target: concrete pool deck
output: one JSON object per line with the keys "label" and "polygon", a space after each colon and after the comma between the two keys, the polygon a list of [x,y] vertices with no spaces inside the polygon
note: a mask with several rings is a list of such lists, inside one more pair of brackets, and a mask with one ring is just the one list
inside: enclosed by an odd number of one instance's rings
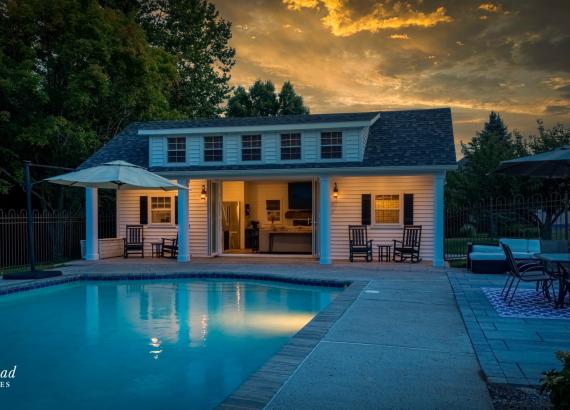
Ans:
{"label": "concrete pool deck", "polygon": [[[99,277],[107,275],[137,273],[137,277],[152,277],[157,274],[196,273],[235,273],[245,276],[287,277],[296,279],[337,280],[358,282],[361,286],[348,303],[329,316],[336,316],[304,353],[302,360],[290,367],[289,375],[273,385],[261,401],[231,400],[232,396],[222,404],[222,408],[267,408],[274,409],[297,408],[457,408],[488,409],[493,408],[485,381],[500,382],[486,365],[488,350],[478,348],[481,344],[474,329],[480,328],[486,337],[483,321],[471,320],[458,307],[452,282],[461,305],[463,293],[454,280],[455,276],[471,281],[469,287],[475,288],[483,277],[455,269],[438,269],[425,264],[353,263],[339,262],[326,267],[306,258],[259,258],[225,257],[213,259],[196,259],[189,263],[180,264],[170,260],[150,259],[113,259],[95,262],[76,261],[63,267],[64,274]],[[534,356],[536,370],[541,366],[550,367],[552,358]],[[14,281],[0,281],[0,289]],[[259,389],[245,393],[255,396]],[[524,355],[524,351],[519,350],[514,353]],[[503,276],[494,279],[502,282]],[[249,380],[241,386],[246,388]]]}

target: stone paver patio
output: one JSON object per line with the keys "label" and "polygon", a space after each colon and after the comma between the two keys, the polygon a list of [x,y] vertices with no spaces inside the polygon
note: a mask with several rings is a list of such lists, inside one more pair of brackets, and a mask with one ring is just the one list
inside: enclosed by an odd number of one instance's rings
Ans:
{"label": "stone paver patio", "polygon": [[[483,292],[482,288],[502,288],[506,277],[502,275],[479,275],[463,272],[447,272],[455,293],[458,305],[483,371],[491,383],[505,383],[521,385],[539,385],[541,373],[552,368],[559,368],[560,364],[554,355],[557,350],[570,350],[570,320],[502,317],[497,313]],[[521,285],[522,288],[532,288],[532,285]]]}

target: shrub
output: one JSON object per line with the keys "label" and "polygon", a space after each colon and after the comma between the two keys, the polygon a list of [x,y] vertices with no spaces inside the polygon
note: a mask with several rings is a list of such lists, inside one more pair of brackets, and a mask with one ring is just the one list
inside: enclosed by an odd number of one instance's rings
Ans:
{"label": "shrub", "polygon": [[458,233],[460,237],[464,237],[471,238],[476,236],[476,228],[471,224],[465,224],[460,228]]}
{"label": "shrub", "polygon": [[557,352],[556,356],[563,364],[562,370],[552,370],[544,372],[544,376],[541,381],[541,392],[547,392],[555,409],[570,409],[570,352]]}

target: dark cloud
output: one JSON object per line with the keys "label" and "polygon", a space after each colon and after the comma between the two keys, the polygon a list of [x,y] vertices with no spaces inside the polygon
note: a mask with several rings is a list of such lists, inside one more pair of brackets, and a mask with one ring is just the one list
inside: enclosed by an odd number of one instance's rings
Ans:
{"label": "dark cloud", "polygon": [[[443,106],[451,106],[457,123],[455,130],[459,140],[468,138],[481,127],[490,110],[500,111],[510,126],[526,133],[535,132],[535,120],[542,117],[547,125],[559,121],[570,123],[570,29],[567,21],[570,10],[570,0],[505,0],[501,1],[443,0],[394,0],[381,2],[372,0],[213,0],[223,16],[234,23],[233,45],[237,48],[237,64],[232,73],[234,84],[248,84],[257,78],[271,79],[279,84],[290,79],[314,112],[346,111]],[[385,25],[386,15],[395,17],[400,24]],[[291,9],[293,2],[300,7]]]}

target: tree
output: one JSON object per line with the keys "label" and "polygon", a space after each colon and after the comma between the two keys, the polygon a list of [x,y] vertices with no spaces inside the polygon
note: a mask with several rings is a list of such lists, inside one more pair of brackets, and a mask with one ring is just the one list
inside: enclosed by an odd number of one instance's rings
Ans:
{"label": "tree", "polygon": [[226,116],[231,117],[264,116],[309,114],[309,108],[304,105],[302,97],[297,95],[292,84],[288,81],[284,83],[278,96],[274,85],[271,81],[264,81],[258,80],[246,91],[245,87],[240,86],[235,89],[233,94],[228,101],[226,109]]}
{"label": "tree", "polygon": [[[149,45],[143,31],[132,16],[115,9],[103,7],[95,0],[53,0],[48,2],[41,0],[9,0],[0,16],[0,152],[2,156],[0,189],[6,193],[21,177],[21,160],[29,159],[35,162],[74,167],[131,121],[148,119],[179,118],[181,114],[170,106],[168,94],[178,77],[174,58],[161,49]],[[40,189],[47,189],[43,183]]]}
{"label": "tree", "polygon": [[[148,0],[139,3],[138,18],[147,35],[150,43],[165,50],[176,58],[178,77],[171,90],[169,98],[172,106],[189,118],[206,117],[215,117],[223,112],[222,105],[229,96],[231,89],[229,82],[231,69],[235,63],[235,50],[228,45],[231,38],[231,23],[221,18],[214,5],[204,0]],[[125,9],[132,10],[132,5],[126,2]]]}
{"label": "tree", "polygon": [[261,80],[257,80],[250,89],[249,93],[252,107],[251,116],[274,116],[278,114],[279,106],[274,84],[270,81],[262,82]]}
{"label": "tree", "polygon": [[519,185],[516,178],[498,174],[491,174],[497,167],[501,161],[511,159],[525,153],[525,148],[521,138],[514,138],[509,131],[498,113],[490,112],[489,121],[484,124],[484,128],[480,131],[466,144],[462,144],[462,151],[464,156],[461,167],[457,171],[449,173],[446,191],[448,203],[455,205],[483,200],[500,196],[511,196],[519,192]]}
{"label": "tree", "polygon": [[228,103],[226,110],[226,115],[229,117],[244,117],[251,116],[252,110],[252,103],[249,94],[245,88],[239,85],[234,91],[233,96],[229,98]]}
{"label": "tree", "polygon": [[280,94],[279,92],[279,115],[305,114],[309,114],[309,110],[308,107],[304,106],[302,97],[296,94],[293,86],[289,80],[283,84]]}

